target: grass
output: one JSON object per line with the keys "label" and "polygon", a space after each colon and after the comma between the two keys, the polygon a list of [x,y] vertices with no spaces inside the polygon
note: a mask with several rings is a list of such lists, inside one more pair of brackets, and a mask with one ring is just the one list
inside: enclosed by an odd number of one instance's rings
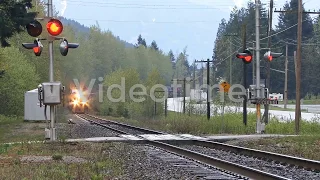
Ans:
{"label": "grass", "polygon": [[[111,154],[107,150],[113,146],[112,144],[105,144],[81,143],[76,145],[60,143],[55,143],[51,144],[28,144],[0,146],[3,151],[0,152],[0,174],[3,179],[108,179],[122,175],[122,165],[124,162],[120,161]],[[54,161],[43,163],[39,163],[21,162],[19,157],[27,155],[38,156],[52,156]],[[74,156],[88,160],[88,162],[78,163],[66,163],[62,161],[62,157],[67,155],[70,156]]]}
{"label": "grass", "polygon": [[[169,112],[167,117],[159,117],[156,119],[148,118],[150,119],[142,119],[138,120],[134,119],[117,118],[111,117],[103,117],[107,119],[111,119],[142,127],[169,132],[170,133],[186,133],[198,135],[223,134],[254,134],[256,127],[256,118],[255,114],[250,113],[247,117],[248,121],[245,127],[241,119],[243,118],[241,113],[236,113],[226,114],[223,116],[214,116],[209,120],[207,120],[206,116],[181,114],[182,113]],[[266,126],[266,133],[271,134],[295,134],[295,126],[294,122],[281,122],[275,119],[271,119],[269,123]],[[316,134],[320,134],[320,124],[315,121],[313,122],[307,122],[303,121],[301,124],[301,134],[306,134],[311,135]]]}
{"label": "grass", "polygon": [[44,130],[47,124],[43,123],[36,123],[24,122],[23,117],[19,117],[13,116],[9,117],[1,115],[0,116],[0,143],[2,142],[6,142],[27,141],[32,141],[43,140],[44,136]]}
{"label": "grass", "polygon": [[[59,143],[43,143],[31,144],[26,142],[29,141],[44,140],[44,129],[47,125],[44,123],[34,123],[24,122],[22,117],[8,117],[0,115],[0,169],[1,179],[76,179],[94,179],[96,180],[109,179],[123,175],[123,167],[124,163],[119,155],[115,155],[117,151],[124,151],[125,149],[124,145],[113,143],[104,144],[90,143],[85,143],[73,144],[61,142]],[[24,162],[20,161],[23,156],[47,156],[53,159],[52,161],[43,163]],[[66,163],[63,159],[64,156],[72,156],[78,158],[83,158],[89,162],[84,162]],[[20,144],[3,144],[7,142],[23,142]],[[65,121],[60,119],[58,122]]]}
{"label": "grass", "polygon": [[309,159],[320,160],[320,137],[319,135],[315,135],[313,136],[299,136],[295,137],[273,138],[267,138],[255,140],[235,142],[237,143],[232,143],[232,144],[239,145],[245,147],[267,151],[299,157],[305,158]]}

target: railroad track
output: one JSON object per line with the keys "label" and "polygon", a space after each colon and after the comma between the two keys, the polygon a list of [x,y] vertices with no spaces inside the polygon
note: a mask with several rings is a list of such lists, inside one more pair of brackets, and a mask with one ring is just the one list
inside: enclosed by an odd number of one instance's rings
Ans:
{"label": "railroad track", "polygon": [[[319,173],[320,169],[320,162],[312,160],[294,157],[280,154],[257,150],[235,146],[216,142],[200,140],[193,140],[177,142],[177,141],[173,144],[150,140],[146,140],[147,144],[184,156],[218,168],[224,169],[230,172],[233,172],[236,177],[237,174],[254,179],[291,179],[289,178],[280,176],[279,172],[275,174],[267,172],[231,161],[216,158],[220,154],[200,153],[197,148],[183,148],[184,146],[189,145],[201,147],[205,147],[209,149],[216,150],[243,156],[243,158],[251,157],[258,161],[263,161],[276,164],[283,165],[289,168],[297,168],[301,170],[315,173]],[[143,138],[138,134],[166,134],[166,133],[125,124],[114,121],[107,120],[94,116],[86,114],[87,115],[78,115],[82,118],[93,124],[106,128],[121,134],[134,135],[139,138]]]}

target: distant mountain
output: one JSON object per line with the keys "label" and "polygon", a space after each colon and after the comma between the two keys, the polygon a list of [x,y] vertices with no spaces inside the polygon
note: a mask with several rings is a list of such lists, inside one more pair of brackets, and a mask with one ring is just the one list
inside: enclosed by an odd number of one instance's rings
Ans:
{"label": "distant mountain", "polygon": [[[66,17],[59,17],[60,21],[65,25],[68,25],[74,28],[74,30],[82,33],[88,34],[90,32],[90,28],[81,24],[78,22],[74,20],[65,18]],[[133,48],[135,47],[134,45],[123,40],[121,40],[119,36],[115,37],[126,46],[125,47],[129,48]]]}

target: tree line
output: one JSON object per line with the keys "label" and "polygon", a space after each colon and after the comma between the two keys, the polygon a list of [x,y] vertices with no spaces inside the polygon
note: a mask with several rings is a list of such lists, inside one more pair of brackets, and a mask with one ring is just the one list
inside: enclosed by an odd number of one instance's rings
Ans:
{"label": "tree line", "polygon": [[[232,72],[231,75],[232,83],[243,83],[242,67],[242,60],[235,58],[235,54],[242,51],[242,36],[241,27],[246,24],[247,30],[247,47],[253,47],[255,39],[255,3],[249,2],[246,7],[238,9],[234,8],[230,15],[230,20],[222,19],[217,32],[217,37],[214,43],[214,60],[217,68],[216,75],[224,78],[230,80],[230,67]],[[271,30],[271,51],[276,52],[280,52],[284,54],[282,57],[275,59],[270,63],[270,68],[278,70],[285,71],[285,63],[286,43],[288,46],[288,96],[293,99],[295,98],[295,71],[294,52],[297,48],[297,29],[298,17],[297,13],[274,13],[274,16],[278,16],[278,22],[275,29]],[[302,54],[302,97],[312,94],[317,95],[320,93],[320,88],[318,85],[320,81],[317,74],[320,64],[318,60],[320,56],[319,45],[319,37],[320,17],[311,18],[309,14],[304,13],[303,18],[302,31],[303,35]],[[271,70],[270,75],[270,92],[280,93],[284,92],[285,75],[281,73]],[[268,11],[264,6],[260,10],[260,20],[261,44],[261,48],[267,48],[268,40],[267,36],[268,26]],[[282,9],[286,11],[297,12],[298,8],[297,1],[292,0],[286,3]],[[252,64],[248,66],[248,72],[247,76],[248,84],[254,84],[253,76],[255,72],[255,68]],[[265,60],[261,60],[261,78],[266,79],[266,69],[267,65]],[[263,55],[268,50],[262,50],[260,59],[263,59]],[[232,59],[230,64],[230,55]]]}
{"label": "tree line", "polygon": [[[76,26],[77,22],[73,21],[64,25],[64,30],[60,36],[66,37],[69,42],[75,42],[81,45],[76,49],[70,49],[67,56],[61,56],[59,49],[59,41],[54,41],[54,80],[62,82],[67,88],[74,83],[73,79],[77,79],[82,84],[88,85],[92,79],[103,79],[102,83],[106,86],[110,86],[110,83],[117,83],[120,77],[125,77],[129,79],[128,83],[141,83],[150,87],[157,82],[170,87],[172,78],[179,78],[190,74],[190,67],[188,63],[186,48],[183,52],[175,54],[171,51],[167,53],[162,51],[155,41],[151,41],[149,46],[146,41],[141,35],[137,35],[137,43],[131,47],[126,43],[121,40],[110,31],[102,31],[98,23],[90,27],[86,30],[82,30]],[[1,42],[0,53],[0,70],[5,70],[5,74],[0,79],[0,98],[2,102],[0,105],[0,114],[11,115],[23,115],[24,99],[24,92],[37,88],[38,84],[49,81],[49,58],[48,45],[46,41],[41,41],[44,46],[41,56],[36,57],[31,50],[24,49],[21,44],[24,42],[33,42],[34,38],[28,35],[25,25],[36,17],[44,17],[46,13],[46,7],[38,0],[27,0],[17,1],[0,1],[0,21],[4,25],[0,27],[0,38]],[[139,115],[149,116],[154,113],[153,108],[156,104],[152,103],[149,97],[144,105],[138,106],[131,103],[125,104],[111,104],[107,101],[96,104],[95,109],[107,114],[132,116],[137,114],[133,109],[139,107],[143,109]],[[98,91],[97,80],[92,91]],[[41,36],[45,37],[47,32],[43,31]],[[44,27],[45,23],[40,21]],[[65,18],[61,20],[67,22]],[[164,104],[158,104],[159,107]],[[159,114],[162,108],[159,108]]]}

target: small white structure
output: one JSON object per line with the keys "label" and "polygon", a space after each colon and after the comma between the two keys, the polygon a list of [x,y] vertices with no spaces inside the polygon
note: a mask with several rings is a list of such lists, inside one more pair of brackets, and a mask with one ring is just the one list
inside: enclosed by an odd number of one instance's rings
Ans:
{"label": "small white structure", "polygon": [[[25,92],[24,111],[24,120],[27,121],[46,121],[44,112],[45,108],[44,106],[40,107],[40,104],[38,98],[38,89],[36,89],[29,91]],[[48,106],[46,110],[47,119],[49,120],[50,118],[50,109]]]}
{"label": "small white structure", "polygon": [[207,93],[202,90],[192,89],[190,91],[190,99],[196,101],[205,101],[207,97]]}
{"label": "small white structure", "polygon": [[283,94],[279,93],[271,93],[273,94],[269,94],[269,98],[272,100],[276,100],[277,99],[279,101],[283,101]]}

